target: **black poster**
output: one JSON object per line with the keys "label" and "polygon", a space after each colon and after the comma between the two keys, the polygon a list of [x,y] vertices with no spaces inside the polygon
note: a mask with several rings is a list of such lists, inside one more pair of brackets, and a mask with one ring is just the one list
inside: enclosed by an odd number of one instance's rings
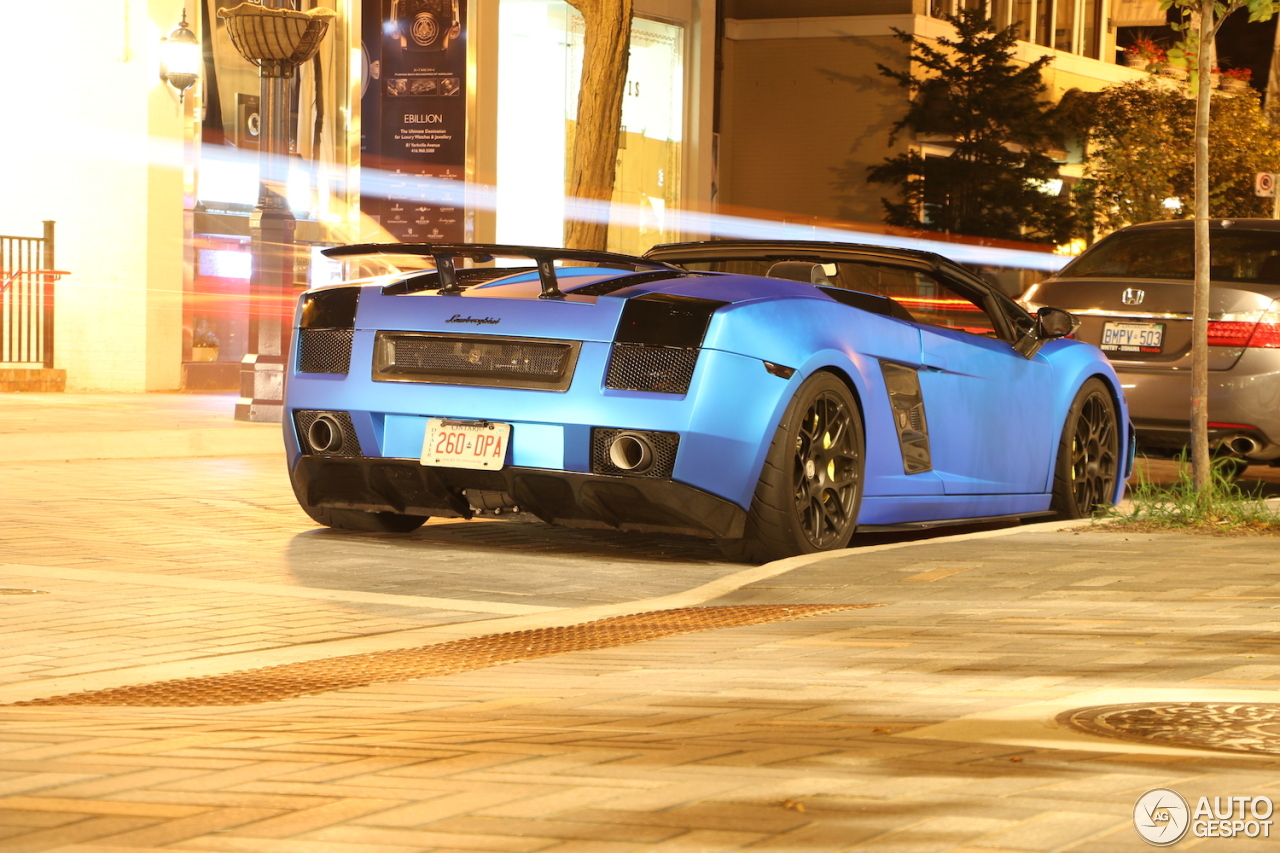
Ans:
{"label": "black poster", "polygon": [[362,209],[401,242],[460,242],[465,239],[464,188],[466,148],[466,0],[363,0],[363,44],[367,66],[362,101]]}

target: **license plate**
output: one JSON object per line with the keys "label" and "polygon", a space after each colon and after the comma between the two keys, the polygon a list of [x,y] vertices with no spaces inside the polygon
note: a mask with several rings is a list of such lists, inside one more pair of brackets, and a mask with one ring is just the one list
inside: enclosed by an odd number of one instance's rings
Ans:
{"label": "license plate", "polygon": [[1105,322],[1100,348],[1104,351],[1113,352],[1158,353],[1162,352],[1164,325],[1151,323]]}
{"label": "license plate", "polygon": [[510,424],[484,421],[461,421],[445,419],[429,419],[424,439],[421,463],[426,466],[498,470],[503,468],[511,429]]}

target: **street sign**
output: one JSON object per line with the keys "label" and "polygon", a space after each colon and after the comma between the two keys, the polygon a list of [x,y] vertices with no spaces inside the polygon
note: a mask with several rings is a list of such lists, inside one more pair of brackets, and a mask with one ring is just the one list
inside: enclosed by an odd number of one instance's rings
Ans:
{"label": "street sign", "polygon": [[1277,175],[1272,173],[1258,172],[1255,176],[1255,194],[1259,197],[1275,197],[1276,193]]}

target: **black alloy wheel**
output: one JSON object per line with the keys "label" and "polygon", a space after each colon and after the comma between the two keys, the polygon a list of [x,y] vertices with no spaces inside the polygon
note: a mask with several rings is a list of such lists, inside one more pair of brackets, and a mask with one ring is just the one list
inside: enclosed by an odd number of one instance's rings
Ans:
{"label": "black alloy wheel", "polygon": [[1120,467],[1119,429],[1115,403],[1108,389],[1101,380],[1094,378],[1083,384],[1068,414],[1059,448],[1051,508],[1067,518],[1088,518],[1099,507],[1109,506],[1113,503]]}
{"label": "black alloy wheel", "polygon": [[809,377],[796,392],[773,436],[746,520],[744,538],[716,542],[729,559],[758,562],[846,547],[855,529],[861,500],[865,448],[861,412],[850,389],[835,375],[821,371]]}
{"label": "black alloy wheel", "polygon": [[816,551],[835,547],[846,534],[852,521],[860,484],[861,449],[852,402],[829,390],[820,393],[810,401],[799,424],[792,469],[793,493],[801,530]]}

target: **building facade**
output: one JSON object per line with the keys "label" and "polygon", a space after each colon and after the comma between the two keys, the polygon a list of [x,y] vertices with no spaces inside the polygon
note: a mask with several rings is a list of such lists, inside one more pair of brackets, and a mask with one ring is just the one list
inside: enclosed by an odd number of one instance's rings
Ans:
{"label": "building facade", "polygon": [[[57,284],[55,365],[66,371],[68,391],[233,390],[241,358],[251,351],[249,223],[258,192],[259,87],[256,70],[237,54],[217,13],[228,0],[71,0],[76,27],[58,27],[61,58],[53,61],[40,34],[55,26],[47,7],[32,3],[8,9],[0,37],[0,88],[6,115],[21,118],[21,131],[5,136],[6,168],[0,170],[0,234],[38,236],[43,220],[57,221],[59,267],[72,273]],[[561,0],[297,0],[305,8],[324,6],[337,13],[319,53],[291,83],[290,174],[282,189],[297,220],[296,290],[332,279],[337,271],[317,253],[325,246],[358,241],[459,239],[522,244],[558,244],[562,241],[566,160],[573,136],[583,34],[581,17]],[[762,214],[763,218],[880,221],[879,187],[843,194],[833,184],[837,169],[863,170],[904,146],[933,144],[905,138],[890,149],[887,129],[905,110],[904,92],[876,72],[875,63],[906,68],[907,50],[892,29],[935,38],[949,29],[939,17],[964,0],[721,0],[637,0],[609,244],[613,249],[637,253],[656,243],[723,233],[709,218],[692,225],[681,212]],[[999,22],[1027,21],[1020,57],[1054,56],[1047,75],[1053,94],[1130,79],[1138,74],[1115,64],[1114,6],[1140,0],[1001,0],[995,7]],[[184,15],[203,46],[204,74],[184,95],[159,78],[161,40]],[[405,20],[414,3],[444,9],[443,40],[414,45]]]}
{"label": "building facade", "polygon": [[[864,177],[868,168],[909,148],[945,155],[948,149],[944,142],[920,140],[903,133],[891,147],[889,129],[906,113],[906,92],[877,71],[877,63],[899,71],[908,69],[909,47],[894,37],[894,29],[930,40],[953,32],[941,16],[956,13],[966,0],[724,0],[723,77],[720,98],[720,201],[727,205],[872,223],[881,220],[883,187],[863,183],[861,190],[838,186]],[[1053,57],[1043,75],[1053,101],[1072,88],[1089,91],[1140,77],[1144,73],[1116,64],[1116,31],[1106,24],[1125,0],[995,0],[992,18],[999,27],[1017,24],[1022,37],[1015,58],[1029,62],[1047,53]],[[1061,173],[1068,181],[1081,175],[1080,152],[1062,152]]]}
{"label": "building facade", "polygon": [[[56,23],[39,4],[7,9],[0,39],[0,90],[7,116],[22,117],[22,132],[6,135],[6,167],[0,170],[0,234],[39,236],[44,219],[57,222],[58,266],[72,273],[57,284],[55,366],[66,371],[68,391],[232,390],[241,358],[250,351],[249,224],[258,193],[259,90],[256,70],[236,53],[216,12],[228,0],[72,0],[75,27],[58,27],[61,61],[52,61],[43,34]],[[297,290],[336,273],[318,254],[320,247],[356,241],[456,239],[554,244],[562,242],[566,148],[572,138],[583,34],[581,17],[561,0],[459,0],[455,35],[438,50],[400,50],[387,32],[410,4],[385,0],[299,0],[305,9],[323,5],[337,13],[316,60],[302,67],[291,87],[289,178],[283,188],[297,221]],[[616,200],[634,213],[610,232],[613,248],[633,251],[682,236],[668,212],[711,203],[715,8],[713,0],[637,0]],[[203,45],[205,74],[184,96],[159,78],[161,40],[184,15]],[[362,115],[371,103],[381,114]]]}

